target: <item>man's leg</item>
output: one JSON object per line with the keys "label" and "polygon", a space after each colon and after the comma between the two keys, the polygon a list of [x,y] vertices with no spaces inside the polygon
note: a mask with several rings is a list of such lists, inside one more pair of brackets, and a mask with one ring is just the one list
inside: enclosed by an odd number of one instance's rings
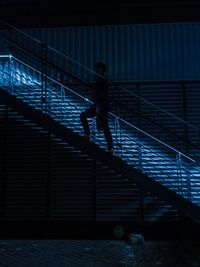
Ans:
{"label": "man's leg", "polygon": [[89,108],[80,114],[80,118],[83,128],[85,135],[89,137],[90,135],[90,129],[89,124],[87,120],[87,118],[91,118],[95,116],[96,115],[95,111],[95,107],[90,107],[92,108]]}
{"label": "man's leg", "polygon": [[108,118],[108,114],[105,110],[105,112],[101,112],[103,113],[99,116],[99,129],[104,131],[105,141],[106,139],[108,151],[112,151],[113,147],[113,144],[111,132],[109,127]]}
{"label": "man's leg", "polygon": [[104,134],[107,144],[108,151],[112,151],[113,147],[112,137],[110,129],[108,125],[107,125],[104,130]]}

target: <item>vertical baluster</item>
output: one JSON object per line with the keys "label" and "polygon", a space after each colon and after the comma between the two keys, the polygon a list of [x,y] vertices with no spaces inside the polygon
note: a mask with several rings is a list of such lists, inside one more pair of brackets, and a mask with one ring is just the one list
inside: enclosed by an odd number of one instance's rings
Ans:
{"label": "vertical baluster", "polygon": [[62,95],[61,102],[62,114],[61,123],[64,124],[65,124],[66,109],[65,93],[65,91],[63,87],[64,86],[61,86],[61,90],[62,94],[60,95]]}
{"label": "vertical baluster", "polygon": [[3,84],[3,79],[4,71],[4,67],[3,60],[1,60],[0,73],[0,83]]}
{"label": "vertical baluster", "polygon": [[60,98],[58,98],[57,106],[58,105],[59,105],[58,109],[60,112],[59,113],[59,117],[61,118],[59,118],[61,123],[62,123],[63,117],[63,91],[61,86],[60,91]]}
{"label": "vertical baluster", "polygon": [[53,88],[51,84],[50,85],[48,88],[48,114],[51,115],[52,115],[52,96],[53,96],[52,92],[52,88]]}
{"label": "vertical baluster", "polygon": [[11,95],[13,92],[13,60],[11,54],[9,57],[9,66],[10,80],[10,88],[9,88]]}
{"label": "vertical baluster", "polygon": [[187,198],[192,201],[192,193],[191,182],[191,178],[192,174],[189,168],[189,166],[187,166],[186,169],[187,185]]}
{"label": "vertical baluster", "polygon": [[115,138],[116,148],[114,147],[116,150],[116,154],[121,157],[123,156],[122,143],[122,136],[121,129],[119,121],[119,119],[117,116],[115,119],[114,129],[115,133]]}
{"label": "vertical baluster", "polygon": [[178,192],[181,196],[183,194],[183,190],[182,177],[182,167],[181,158],[181,154],[179,153],[176,154],[177,168],[177,179],[178,183],[177,194]]}
{"label": "vertical baluster", "polygon": [[60,103],[62,111],[61,113],[62,113],[61,121],[62,125],[64,122],[65,114],[64,109],[65,111],[65,93],[63,87],[64,86],[60,86],[60,89],[62,93],[61,94],[62,98],[61,99],[61,103]]}
{"label": "vertical baluster", "polygon": [[2,80],[3,84],[6,84],[7,78],[7,70],[6,72],[7,66],[7,62],[3,59],[1,60],[3,61],[2,68]]}
{"label": "vertical baluster", "polygon": [[[184,121],[188,121],[187,103],[186,92],[186,84],[184,83],[182,83],[182,97],[183,113],[183,117]],[[190,130],[187,124],[185,122],[183,125],[183,134],[186,141],[189,140],[188,135],[189,130]],[[186,154],[189,155],[190,151],[190,148],[187,142],[185,142],[184,145],[184,149]]]}
{"label": "vertical baluster", "polygon": [[64,116],[63,123],[65,126],[66,116],[66,105],[67,103],[66,102],[65,91],[63,87],[62,86],[63,90],[63,96],[64,110]]}
{"label": "vertical baluster", "polygon": [[139,168],[143,169],[143,161],[142,148],[142,144],[140,143],[138,143],[138,153],[139,157],[138,155],[139,161]]}
{"label": "vertical baluster", "polygon": [[92,136],[92,140],[95,144],[97,140],[97,136],[96,121],[96,117],[92,118],[92,131],[91,132]]}

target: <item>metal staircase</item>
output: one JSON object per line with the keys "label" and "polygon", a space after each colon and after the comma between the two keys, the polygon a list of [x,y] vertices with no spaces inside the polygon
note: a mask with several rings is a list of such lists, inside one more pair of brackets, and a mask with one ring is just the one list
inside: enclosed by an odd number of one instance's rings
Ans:
{"label": "metal staircase", "polygon": [[[110,84],[111,102],[111,110],[116,114],[128,122],[135,125],[146,132],[151,132],[154,136],[185,154],[189,155],[197,161],[200,161],[200,146],[199,142],[200,130],[196,121],[197,120],[187,121],[191,114],[187,118],[186,109],[179,105],[175,114],[160,107],[154,103],[148,101],[148,94],[153,92],[155,88],[165,89],[169,89],[168,97],[170,92],[174,94],[180,87],[183,95],[180,102],[185,102],[184,96],[186,87],[192,89],[199,86],[198,81],[194,82],[190,81],[174,81],[172,84],[164,82],[163,83],[150,82],[145,85],[145,82],[135,82],[129,85],[120,86],[109,79]],[[0,20],[0,47],[3,52],[11,54],[54,80],[69,87],[86,98],[90,99],[93,81],[96,73],[87,67],[74,60],[68,56],[49,46],[4,21]],[[46,80],[41,77],[42,88],[44,89]],[[146,90],[144,94],[141,89],[145,87],[150,88],[150,90]],[[159,98],[157,91],[156,93],[156,99]]]}
{"label": "metal staircase", "polygon": [[[17,108],[29,113],[29,115],[47,128],[51,126],[54,132],[64,138],[68,138],[76,146],[107,164],[124,175],[129,179],[134,179],[141,186],[147,187],[164,197],[170,199],[175,206],[195,219],[199,221],[199,213],[200,197],[199,193],[200,181],[200,171],[198,159],[188,156],[188,140],[181,136],[178,125],[187,125],[187,130],[192,128],[193,140],[197,140],[199,135],[199,128],[164,110],[123,88],[120,92],[121,96],[132,96],[130,103],[145,106],[151,106],[155,116],[151,124],[142,124],[141,120],[148,118],[148,110],[140,114],[136,111],[133,119],[132,108],[115,98],[111,104],[111,112],[109,113],[110,125],[114,141],[114,155],[106,154],[105,149],[105,141],[102,133],[96,131],[95,120],[91,120],[93,131],[92,142],[86,142],[82,137],[83,133],[79,117],[80,113],[91,104],[91,87],[95,73],[86,67],[42,43],[10,25],[0,20],[0,46],[5,55],[0,55],[0,77],[1,97]],[[156,116],[159,112],[166,118],[171,118],[176,121],[175,128],[178,128],[178,132],[175,131],[176,138],[170,143],[166,142],[154,133],[154,126],[158,125],[157,131],[164,128],[165,132],[169,127],[162,121],[156,121]],[[165,136],[174,135],[174,129],[170,129]],[[189,145],[194,146],[198,149],[198,144],[189,143]],[[187,143],[187,147],[185,151],[185,143]],[[181,148],[184,143],[184,149]]]}
{"label": "metal staircase", "polygon": [[[110,125],[114,141],[114,156],[105,152],[105,142],[101,132],[96,132],[95,127],[95,121],[90,122],[94,125],[94,133],[92,142],[87,142],[81,137],[83,134],[79,116],[81,112],[90,105],[91,101],[82,94],[74,90],[74,86],[64,85],[49,77],[16,57],[9,55],[1,58],[0,80],[1,96],[12,105],[15,101],[15,107],[19,109],[24,107],[24,111],[30,114],[36,112],[33,118],[37,120],[41,121],[41,115],[47,128],[50,127],[55,133],[59,132],[56,128],[62,128],[62,137],[66,137],[72,143],[95,157],[99,160],[104,162],[127,177],[127,179],[132,179],[141,186],[150,188],[158,194],[172,201],[174,205],[194,219],[199,220],[200,216],[198,207],[200,204],[199,192],[200,182],[200,172],[198,167],[194,167],[195,161],[191,158],[149,134],[127,121],[111,112],[109,113]],[[16,105],[17,101],[20,106]],[[49,126],[54,123],[53,127]]]}

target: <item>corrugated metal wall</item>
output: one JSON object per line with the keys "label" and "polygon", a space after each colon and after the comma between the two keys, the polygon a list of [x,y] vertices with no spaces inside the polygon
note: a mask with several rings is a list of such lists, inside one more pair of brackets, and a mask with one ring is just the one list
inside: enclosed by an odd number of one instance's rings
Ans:
{"label": "corrugated metal wall", "polygon": [[112,79],[118,81],[145,80],[155,80],[200,79],[200,23],[170,23],[166,24],[145,24],[139,25],[99,26],[72,27],[64,28],[27,29],[26,32],[56,48],[74,59],[87,66],[92,68],[96,61],[102,61],[106,63],[108,67],[108,71],[107,75]]}

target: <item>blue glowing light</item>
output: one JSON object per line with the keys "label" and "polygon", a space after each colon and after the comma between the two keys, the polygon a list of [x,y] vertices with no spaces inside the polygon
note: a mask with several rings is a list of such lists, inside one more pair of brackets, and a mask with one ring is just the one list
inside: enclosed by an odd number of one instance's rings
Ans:
{"label": "blue glowing light", "polygon": [[12,56],[11,54],[7,55],[0,55],[0,58],[10,58],[11,60]]}

